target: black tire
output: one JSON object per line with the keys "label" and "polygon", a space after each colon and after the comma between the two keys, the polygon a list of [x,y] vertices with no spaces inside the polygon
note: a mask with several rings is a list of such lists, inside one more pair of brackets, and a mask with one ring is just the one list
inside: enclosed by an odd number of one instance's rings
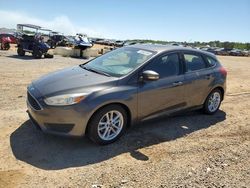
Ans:
{"label": "black tire", "polygon": [[52,58],[55,57],[51,54],[44,54],[44,57],[47,58]]}
{"label": "black tire", "polygon": [[10,48],[10,44],[9,43],[5,43],[4,45],[4,49],[7,50],[11,49]]}
{"label": "black tire", "polygon": [[[222,98],[222,94],[221,90],[217,89],[214,89],[214,90],[210,92],[210,93],[206,99],[205,104],[204,102],[203,109],[204,113],[211,115],[215,113],[219,110],[221,104]],[[210,99],[215,93],[218,94],[219,94],[220,98],[218,106],[216,104],[216,108],[215,108],[212,110],[209,106],[211,105],[210,100]]]}
{"label": "black tire", "polygon": [[42,51],[36,48],[34,49],[32,54],[34,58],[39,59],[41,58],[43,54]]}
{"label": "black tire", "polygon": [[24,56],[25,54],[25,52],[22,47],[18,47],[17,52],[18,55],[20,56]]}
{"label": "black tire", "polygon": [[[92,117],[89,123],[88,122],[87,133],[89,138],[94,142],[101,145],[104,145],[112,143],[121,137],[124,132],[126,129],[128,120],[126,119],[128,118],[126,110],[119,105],[109,105],[97,111]],[[112,111],[118,111],[121,115],[122,113],[123,121],[123,125],[120,132],[113,138],[109,140],[105,140],[100,137],[99,134],[98,130],[99,122],[101,121],[105,114]],[[106,130],[105,128],[104,132]],[[108,126],[107,124],[106,126]]]}

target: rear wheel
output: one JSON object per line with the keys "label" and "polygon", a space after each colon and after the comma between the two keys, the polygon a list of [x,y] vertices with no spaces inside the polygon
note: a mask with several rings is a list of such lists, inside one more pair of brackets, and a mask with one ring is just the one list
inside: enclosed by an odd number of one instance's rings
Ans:
{"label": "rear wheel", "polygon": [[92,118],[91,119],[88,126],[88,135],[90,139],[96,143],[103,145],[105,144],[109,144],[115,141],[123,134],[125,129],[127,125],[127,114],[126,112],[121,106],[117,105],[110,105],[96,112]]}
{"label": "rear wheel", "polygon": [[20,56],[24,56],[25,54],[25,52],[22,47],[18,47],[17,52],[18,55]]}
{"label": "rear wheel", "polygon": [[217,112],[220,106],[222,98],[222,94],[220,90],[218,89],[216,89],[212,91],[208,96],[204,104],[203,109],[206,114],[213,114]]}

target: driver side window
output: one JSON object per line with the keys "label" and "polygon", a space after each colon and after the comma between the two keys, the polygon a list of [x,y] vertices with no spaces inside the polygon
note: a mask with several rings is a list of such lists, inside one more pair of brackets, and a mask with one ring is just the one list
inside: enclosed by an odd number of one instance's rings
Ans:
{"label": "driver side window", "polygon": [[172,53],[170,54],[169,54],[162,56],[159,58],[155,60],[144,68],[144,70],[152,70],[156,72],[160,75],[160,79],[163,78],[172,76],[180,74],[179,73],[180,67],[180,63],[178,54],[176,53]]}

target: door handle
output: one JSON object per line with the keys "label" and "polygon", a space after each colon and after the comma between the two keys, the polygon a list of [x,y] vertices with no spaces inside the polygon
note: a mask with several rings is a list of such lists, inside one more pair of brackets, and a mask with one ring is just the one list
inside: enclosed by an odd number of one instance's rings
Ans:
{"label": "door handle", "polygon": [[183,85],[183,82],[179,81],[180,82],[175,82],[174,81],[173,86],[179,86]]}

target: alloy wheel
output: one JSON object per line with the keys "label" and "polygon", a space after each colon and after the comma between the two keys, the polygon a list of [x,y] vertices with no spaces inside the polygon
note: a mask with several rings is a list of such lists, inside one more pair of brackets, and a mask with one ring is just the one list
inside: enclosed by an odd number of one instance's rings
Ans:
{"label": "alloy wheel", "polygon": [[121,131],[122,131],[124,123],[124,119],[123,115],[119,111],[113,110],[112,110],[103,115],[100,120],[98,124],[98,135],[102,140],[109,141],[113,139],[118,136]]}
{"label": "alloy wheel", "polygon": [[211,112],[215,112],[218,108],[220,104],[221,100],[221,96],[219,92],[215,92],[211,94],[208,100],[208,110]]}

